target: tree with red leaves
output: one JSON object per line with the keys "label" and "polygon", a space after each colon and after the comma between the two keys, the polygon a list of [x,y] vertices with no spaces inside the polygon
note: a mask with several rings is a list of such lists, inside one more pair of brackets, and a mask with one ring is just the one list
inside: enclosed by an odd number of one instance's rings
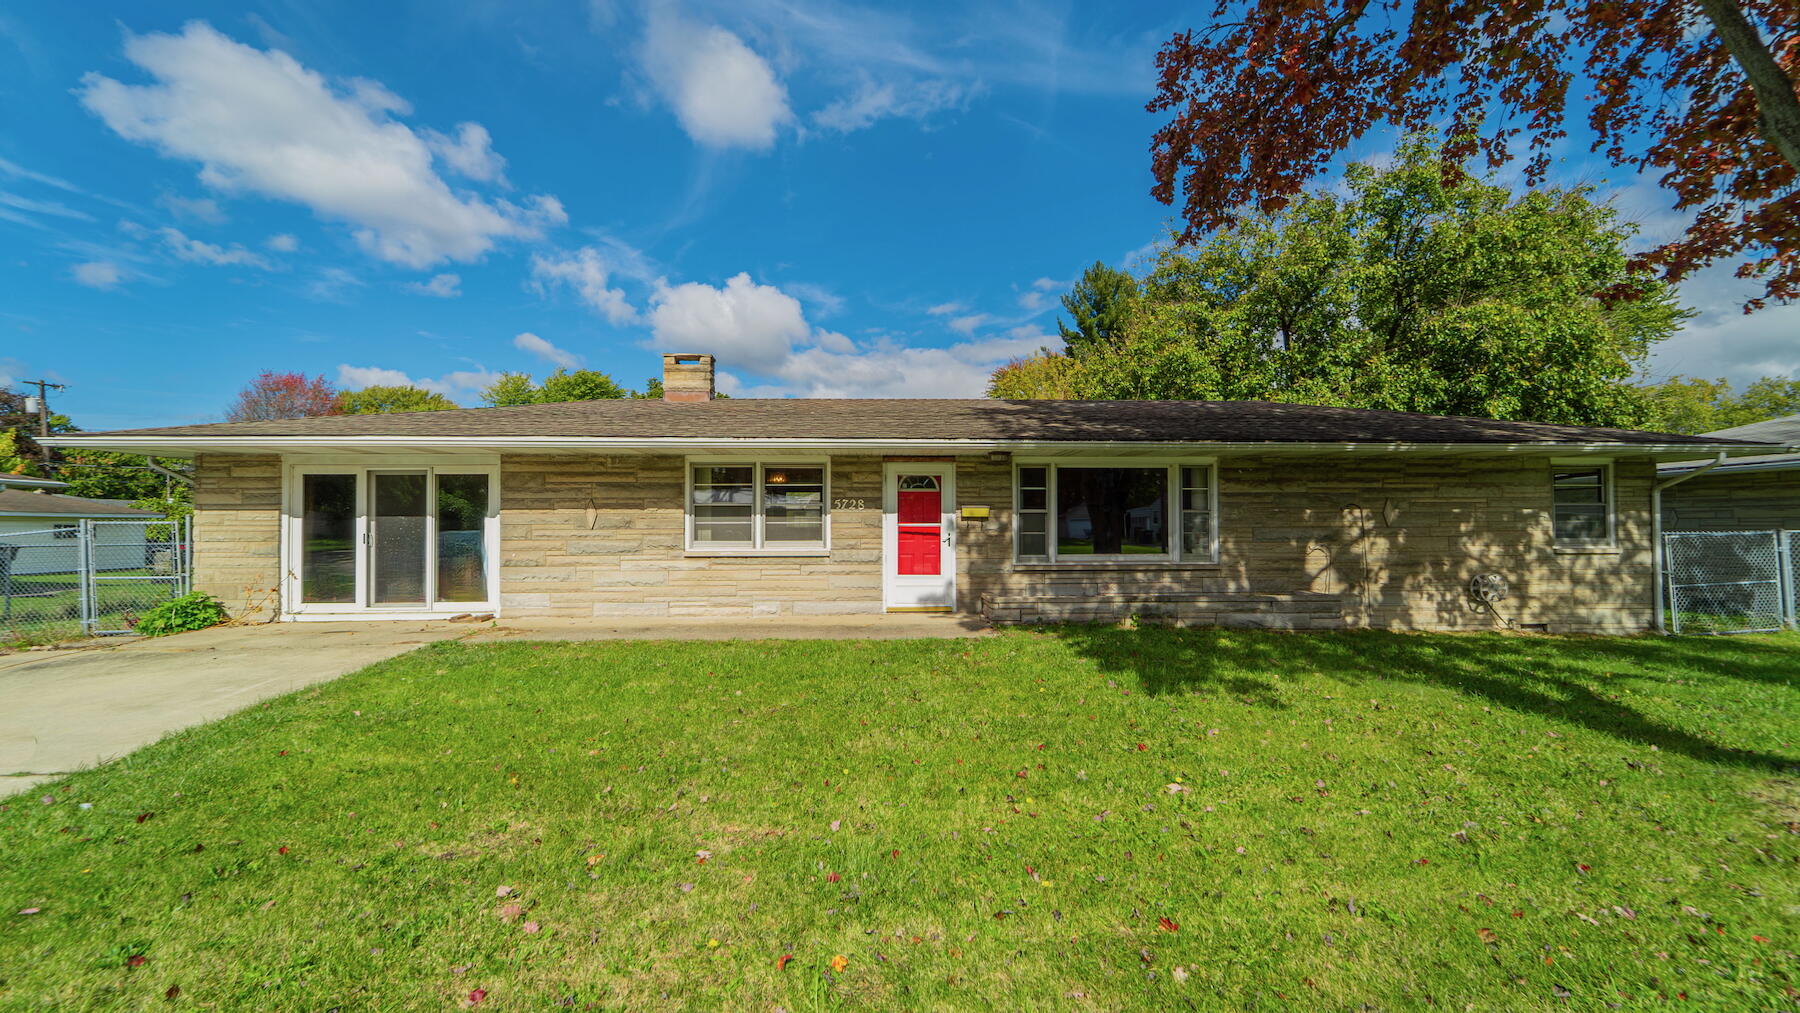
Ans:
{"label": "tree with red leaves", "polygon": [[1493,168],[1520,153],[1532,186],[1545,179],[1554,147],[1568,135],[1568,118],[1585,110],[1593,148],[1619,167],[1660,174],[1660,181],[1695,218],[1684,235],[1639,256],[1673,282],[1717,260],[1744,257],[1737,274],[1764,281],[1764,297],[1750,300],[1745,311],[1800,295],[1800,0],[1614,0],[1586,3],[1542,0],[1217,0],[1212,28],[1178,33],[1158,53],[1159,87],[1147,110],[1171,116],[1152,141],[1154,197],[1171,205],[1182,190],[1186,242],[1233,222],[1242,207],[1275,212],[1356,140],[1383,124],[1411,132],[1438,126],[1451,141],[1441,153],[1447,173],[1477,153]]}
{"label": "tree with red leaves", "polygon": [[226,413],[227,420],[232,422],[277,420],[342,414],[340,395],[323,376],[309,378],[303,373],[264,370],[240,392],[236,401]]}

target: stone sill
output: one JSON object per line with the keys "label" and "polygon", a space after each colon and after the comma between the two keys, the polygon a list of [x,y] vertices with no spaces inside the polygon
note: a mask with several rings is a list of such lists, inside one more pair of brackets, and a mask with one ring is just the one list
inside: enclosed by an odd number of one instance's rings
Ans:
{"label": "stone sill", "polygon": [[684,553],[684,558],[817,558],[830,557],[831,549],[757,549],[721,550],[689,550]]}
{"label": "stone sill", "polygon": [[1091,562],[1074,562],[1060,561],[1051,563],[1013,562],[1009,564],[1013,571],[1061,571],[1084,572],[1102,571],[1173,570],[1223,570],[1224,563],[1217,562],[1150,561],[1138,563],[1108,560]]}

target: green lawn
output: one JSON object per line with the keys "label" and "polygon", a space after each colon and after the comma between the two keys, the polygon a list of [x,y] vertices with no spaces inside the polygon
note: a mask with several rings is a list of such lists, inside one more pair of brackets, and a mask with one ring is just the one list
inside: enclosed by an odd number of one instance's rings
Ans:
{"label": "green lawn", "polygon": [[1800,920],[1800,638],[1568,639],[1487,636],[1308,635],[1079,628],[968,641],[436,645],[165,741],[65,784],[9,799],[0,814],[0,1008],[281,1010],[482,1008],[895,1009],[1794,1009]]}

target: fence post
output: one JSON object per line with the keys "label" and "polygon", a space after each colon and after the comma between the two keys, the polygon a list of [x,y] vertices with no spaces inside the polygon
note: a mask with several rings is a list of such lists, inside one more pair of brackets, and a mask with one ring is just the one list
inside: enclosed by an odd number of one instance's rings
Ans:
{"label": "fence post", "polygon": [[91,519],[81,519],[78,523],[78,555],[79,573],[78,584],[79,594],[78,605],[82,632],[86,635],[93,635],[96,622],[93,579],[94,568],[93,551],[93,523]]}
{"label": "fence post", "polygon": [[1800,582],[1795,571],[1793,532],[1786,529],[1780,529],[1774,533],[1776,540],[1776,553],[1781,590],[1783,619],[1786,624],[1793,625],[1800,622]]}

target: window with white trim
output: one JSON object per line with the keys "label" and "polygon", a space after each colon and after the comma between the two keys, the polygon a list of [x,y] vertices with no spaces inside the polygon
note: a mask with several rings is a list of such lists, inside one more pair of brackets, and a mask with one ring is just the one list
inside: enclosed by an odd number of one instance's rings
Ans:
{"label": "window with white trim", "polygon": [[1015,473],[1015,558],[1020,562],[1213,562],[1217,560],[1215,468],[1210,463],[1190,461],[1150,461],[1129,463],[1069,461],[1019,464]]}
{"label": "window with white trim", "polygon": [[827,498],[827,466],[822,462],[775,463],[728,461],[690,463],[688,478],[688,547],[690,551],[746,551],[819,550],[826,548]]}
{"label": "window with white trim", "polygon": [[1612,485],[1610,465],[1572,466],[1552,465],[1553,530],[1557,547],[1604,547],[1613,545]]}

